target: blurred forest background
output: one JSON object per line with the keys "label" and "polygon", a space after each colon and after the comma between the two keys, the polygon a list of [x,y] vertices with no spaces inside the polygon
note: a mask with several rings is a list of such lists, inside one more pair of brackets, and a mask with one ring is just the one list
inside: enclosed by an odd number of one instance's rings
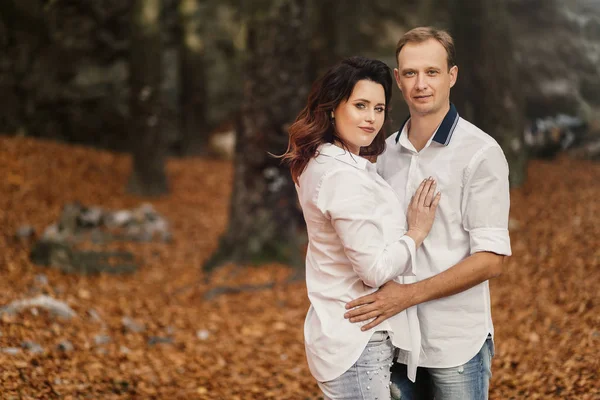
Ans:
{"label": "blurred forest background", "polygon": [[[288,170],[267,153],[282,154],[287,146],[287,128],[305,102],[310,84],[333,63],[349,55],[367,55],[395,66],[394,49],[402,33],[416,26],[431,25],[449,30],[456,42],[459,78],[451,96],[461,115],[495,137],[504,149],[511,167],[512,203],[510,226],[514,253],[504,275],[491,284],[498,339],[491,398],[598,399],[600,323],[597,282],[600,259],[599,203],[600,155],[600,0],[455,0],[439,1],[225,0],[0,0],[0,222],[0,317],[0,392],[4,398],[234,398],[318,399],[319,394],[304,362],[302,324],[308,304],[302,277],[305,232]],[[399,91],[395,89],[388,133],[396,131],[408,113]]]}

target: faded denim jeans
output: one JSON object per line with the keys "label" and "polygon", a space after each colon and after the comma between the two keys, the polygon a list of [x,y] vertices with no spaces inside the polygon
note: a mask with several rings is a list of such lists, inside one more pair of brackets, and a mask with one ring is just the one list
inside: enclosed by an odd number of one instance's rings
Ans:
{"label": "faded denim jeans", "polygon": [[377,331],[372,336],[366,347],[361,355],[354,365],[339,377],[333,380],[325,382],[318,382],[319,387],[325,396],[325,400],[390,400],[390,368],[393,362],[394,349],[387,331]]}
{"label": "faded denim jeans", "polygon": [[406,374],[406,365],[395,363],[392,369],[391,386],[392,399],[397,400],[487,400],[491,375],[491,363],[494,351],[492,338],[488,337],[481,349],[475,356],[464,365],[448,368],[418,368],[417,375],[417,381],[414,383],[409,380]]}

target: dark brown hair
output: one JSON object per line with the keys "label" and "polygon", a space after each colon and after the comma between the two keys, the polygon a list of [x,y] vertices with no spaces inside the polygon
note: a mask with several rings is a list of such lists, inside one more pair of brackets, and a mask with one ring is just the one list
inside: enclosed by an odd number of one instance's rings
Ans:
{"label": "dark brown hair", "polygon": [[[382,85],[384,90],[386,105],[384,116],[384,122],[388,119],[388,108],[390,103],[392,90],[392,81],[390,68],[381,61],[359,56],[355,56],[343,60],[331,68],[319,79],[312,86],[306,105],[289,129],[289,144],[286,152],[282,157],[283,161],[289,165],[294,182],[298,183],[298,178],[304,170],[311,158],[317,155],[317,148],[324,143],[340,142],[343,146],[347,147],[343,140],[337,135],[330,117],[331,112],[341,103],[349,99],[357,82],[363,80],[369,80]],[[383,126],[374,139],[370,146],[361,148],[360,156],[370,157],[380,155],[385,149],[385,143],[386,135]]]}
{"label": "dark brown hair", "polygon": [[434,39],[440,43],[445,49],[447,53],[447,57],[448,69],[449,69],[456,65],[455,58],[455,51],[454,42],[451,36],[448,32],[431,27],[417,27],[405,33],[398,42],[396,48],[396,60],[398,63],[398,56],[403,47],[408,43],[421,43],[430,39]]}

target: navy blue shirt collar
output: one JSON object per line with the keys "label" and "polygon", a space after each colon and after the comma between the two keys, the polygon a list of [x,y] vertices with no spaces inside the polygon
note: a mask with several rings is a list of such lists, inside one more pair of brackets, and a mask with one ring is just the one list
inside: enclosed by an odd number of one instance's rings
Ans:
{"label": "navy blue shirt collar", "polygon": [[[450,108],[438,128],[432,140],[445,146],[447,146],[450,142],[452,135],[459,120],[459,116],[455,106],[450,102]],[[401,134],[410,117],[408,117],[403,123],[396,137],[395,142],[398,143]]]}

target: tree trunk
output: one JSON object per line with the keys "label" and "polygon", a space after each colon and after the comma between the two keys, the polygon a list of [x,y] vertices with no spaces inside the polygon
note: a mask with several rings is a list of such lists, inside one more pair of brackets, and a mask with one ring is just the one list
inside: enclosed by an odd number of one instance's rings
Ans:
{"label": "tree trunk", "polygon": [[166,144],[161,129],[161,96],[160,92],[161,74],[161,24],[160,20],[161,0],[135,0],[132,12],[132,38],[130,60],[130,103],[131,121],[130,130],[131,146],[133,157],[133,168],[127,188],[130,193],[146,196],[160,195],[168,192],[168,188],[165,170]]}
{"label": "tree trunk", "polygon": [[436,16],[434,12],[441,6],[433,0],[420,0],[417,13],[419,21],[419,25],[424,26],[428,26],[433,24],[433,20]]}
{"label": "tree trunk", "polygon": [[494,137],[503,148],[510,167],[510,182],[513,187],[521,185],[526,179],[527,156],[524,144],[524,106],[523,97],[518,88],[516,64],[514,59],[513,42],[505,1],[491,0],[453,0],[450,9],[451,14],[452,32],[455,39],[459,69],[459,77],[456,87],[453,91],[453,98],[460,112],[469,120]]}
{"label": "tree trunk", "polygon": [[181,0],[179,7],[179,12],[182,30],[181,37],[181,83],[180,87],[181,93],[181,124],[183,140],[182,155],[203,155],[207,153],[208,133],[206,110],[206,100],[207,96],[204,51],[205,47],[201,32],[201,22],[204,13],[200,5],[200,0]]}
{"label": "tree trunk", "polygon": [[309,69],[309,79],[311,82],[315,80],[334,64],[338,59],[338,51],[337,26],[338,22],[336,10],[340,7],[337,0],[322,0],[317,2],[311,2],[311,9],[310,21],[311,25],[310,46]]}
{"label": "tree trunk", "polygon": [[344,58],[356,55],[358,49],[365,49],[373,45],[369,43],[369,39],[364,35],[362,27],[366,22],[375,23],[370,17],[370,9],[371,5],[361,0],[347,0],[343,2],[336,2],[334,9],[335,15],[333,18],[335,21],[333,28],[336,32],[336,38],[337,54],[340,58]]}
{"label": "tree trunk", "polygon": [[0,23],[4,24],[8,35],[16,30],[21,30],[29,32],[40,41],[46,42],[50,41],[49,35],[48,22],[45,17],[43,7],[43,3],[38,0],[5,0],[0,3]]}
{"label": "tree trunk", "polygon": [[280,164],[280,160],[267,154],[284,154],[288,140],[287,128],[305,103],[308,89],[308,57],[307,0],[280,0],[272,2],[267,10],[253,7],[248,25],[248,42],[241,114],[236,139],[235,171],[229,225],[221,239],[219,248],[204,267],[209,270],[225,262],[250,263],[280,262],[295,266],[302,265],[302,244],[305,238],[301,214],[297,206],[296,192],[288,169]]}

